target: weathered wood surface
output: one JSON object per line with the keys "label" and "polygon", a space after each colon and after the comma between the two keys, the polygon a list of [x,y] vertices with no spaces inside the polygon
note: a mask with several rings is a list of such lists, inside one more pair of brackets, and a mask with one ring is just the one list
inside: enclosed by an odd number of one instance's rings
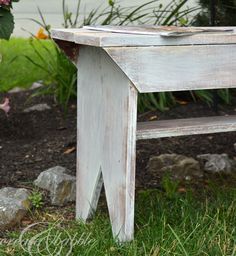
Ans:
{"label": "weathered wood surface", "polygon": [[152,35],[168,37],[177,37],[188,36],[197,34],[201,33],[226,33],[230,32],[230,33],[234,32],[234,29],[229,27],[225,28],[220,28],[212,27],[208,28],[204,27],[188,27],[172,26],[168,26],[146,25],[128,25],[123,26],[103,25],[90,25],[88,26],[84,26],[83,29],[93,30],[94,31],[118,33],[124,34],[141,35]]}
{"label": "weathered wood surface", "polygon": [[137,90],[118,67],[111,59],[104,50],[94,47],[81,46],[78,61],[78,131],[77,196],[77,218],[86,220],[96,208],[101,188],[101,175],[104,183],[109,213],[112,225],[113,234],[121,241],[127,241],[133,239],[134,219],[134,201],[135,179],[135,156],[137,113]]}
{"label": "weathered wood surface", "polygon": [[190,36],[172,38],[166,38],[156,35],[140,35],[128,34],[105,32],[98,32],[90,30],[82,29],[52,29],[52,37],[57,39],[74,42],[78,44],[95,46],[102,47],[108,47],[141,46],[155,46],[188,45],[197,45],[220,44],[236,44],[236,27],[233,26],[234,32],[224,33],[208,33],[198,34]]}
{"label": "weathered wood surface", "polygon": [[[133,238],[134,222],[135,159],[135,153],[136,139],[147,139],[174,136],[236,131],[236,116],[222,117],[212,117],[139,123],[137,129],[137,91],[144,92],[172,91],[225,88],[236,87],[236,27],[234,33],[197,34],[192,36],[173,38],[164,38],[160,36],[144,35],[134,35],[115,33],[97,32],[80,29],[65,29],[53,30],[52,34],[53,38],[74,43],[79,46],[78,71],[78,104],[77,193],[76,214],[78,219],[87,220],[96,209],[103,182],[104,184],[113,234],[120,241],[128,241]],[[71,57],[78,56],[76,51]]]}
{"label": "weathered wood surface", "polygon": [[179,46],[145,47],[120,47],[104,48],[112,58],[135,85],[140,92],[159,92],[172,91],[193,90],[202,89],[225,88],[231,88],[236,87],[236,44],[234,45],[215,45],[207,46],[203,45],[195,46]]}
{"label": "weathered wood surface", "polygon": [[166,120],[160,121],[142,122],[138,123],[137,132],[137,140],[158,138],[178,136],[188,135],[207,134],[212,133],[227,132],[236,131],[236,116],[217,116],[213,117],[209,117],[195,118],[186,119]]}

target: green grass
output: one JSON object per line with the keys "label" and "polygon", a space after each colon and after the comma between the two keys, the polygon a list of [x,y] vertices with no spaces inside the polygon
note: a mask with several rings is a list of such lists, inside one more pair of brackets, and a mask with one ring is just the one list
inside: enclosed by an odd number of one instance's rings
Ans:
{"label": "green grass", "polygon": [[[140,191],[137,196],[135,215],[135,237],[134,241],[123,244],[116,243],[112,238],[108,217],[106,213],[100,211],[93,221],[85,225],[78,222],[65,220],[53,222],[48,226],[39,226],[28,233],[24,238],[25,248],[30,245],[30,240],[36,239],[30,250],[35,253],[30,254],[22,249],[19,245],[11,243],[6,246],[0,245],[0,255],[9,255],[4,253],[7,251],[13,253],[10,255],[39,255],[37,247],[41,249],[42,255],[55,255],[62,247],[62,251],[58,255],[67,255],[70,247],[68,241],[74,241],[70,244],[74,251],[70,255],[82,255],[94,256],[99,255],[134,256],[138,255],[143,256],[158,256],[166,255],[193,256],[197,255],[202,256],[206,255],[213,256],[227,255],[232,256],[236,255],[236,189],[231,189],[215,189],[205,192],[201,191],[201,195],[195,196],[191,193],[181,194],[177,193],[168,198],[167,193],[154,190]],[[7,233],[7,239],[19,239],[19,233]]]}
{"label": "green grass", "polygon": [[[54,49],[51,41],[47,40],[38,42],[37,40],[18,38],[13,38],[8,41],[0,40],[0,91],[4,92],[15,87],[21,87],[26,88],[30,86],[34,82],[40,80],[46,80],[50,79],[47,73],[43,71],[31,63],[23,56],[26,55],[37,63],[42,65],[42,62],[39,57],[35,52],[32,46],[32,43],[45,59],[47,59],[47,52],[43,49],[42,44],[46,46],[54,52]],[[55,57],[56,59],[56,52]]]}

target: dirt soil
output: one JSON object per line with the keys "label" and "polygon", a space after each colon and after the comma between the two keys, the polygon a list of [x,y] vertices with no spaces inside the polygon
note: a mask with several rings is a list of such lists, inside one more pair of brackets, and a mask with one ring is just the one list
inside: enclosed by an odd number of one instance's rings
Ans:
{"label": "dirt soil", "polygon": [[[67,115],[66,117],[60,107],[56,104],[51,96],[41,96],[28,99],[32,92],[28,91],[9,94],[12,108],[8,118],[1,110],[0,115],[0,187],[9,186],[23,187],[32,186],[32,182],[40,173],[48,168],[58,165],[67,167],[74,176],[76,172],[76,102],[71,102],[69,106]],[[236,153],[234,147],[236,140],[236,132],[215,134],[196,136],[191,136],[151,140],[137,141],[137,160],[136,169],[137,175],[136,184],[138,188],[156,188],[160,186],[160,181],[158,178],[158,173],[149,173],[146,168],[150,156],[166,153],[175,153],[195,157],[199,154],[208,153],[227,153],[231,157],[235,157]],[[158,111],[153,111],[142,114],[138,117],[139,121],[192,117],[209,116],[217,115],[210,107],[205,104],[200,104],[190,103],[186,105],[177,105],[169,111],[162,113]],[[52,108],[41,112],[35,111],[27,113],[22,112],[24,109],[39,103],[46,103]],[[219,115],[235,114],[236,110],[236,104],[229,106],[220,107]],[[7,95],[0,95],[1,99]]]}

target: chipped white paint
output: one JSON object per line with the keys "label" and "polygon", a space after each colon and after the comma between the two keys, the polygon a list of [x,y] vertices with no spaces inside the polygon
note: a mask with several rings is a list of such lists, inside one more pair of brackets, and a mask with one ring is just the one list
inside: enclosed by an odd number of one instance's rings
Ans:
{"label": "chipped white paint", "polygon": [[128,79],[124,74],[111,59],[104,50],[94,47],[81,46],[79,55],[78,70],[79,74],[78,79],[78,155],[77,178],[77,217],[86,220],[96,208],[101,188],[101,174],[103,178],[110,217],[112,224],[113,234],[118,237],[119,241],[124,241],[131,240],[133,236],[134,204],[135,174],[135,153],[136,133],[137,91]]}
{"label": "chipped white paint", "polygon": [[87,220],[96,209],[103,181],[104,182],[110,217],[114,236],[120,241],[127,241],[133,239],[134,221],[135,158],[135,149],[136,139],[145,139],[216,132],[236,131],[236,117],[217,117],[180,120],[161,121],[146,123],[139,123],[137,129],[137,92],[149,92],[179,90],[193,90],[198,89],[236,87],[236,30],[232,33],[217,33],[174,38],[162,38],[158,36],[134,35],[95,32],[82,30],[53,30],[53,38],[68,41],[79,44],[78,69],[78,136],[77,191],[77,218]]}
{"label": "chipped white paint", "polygon": [[167,137],[188,135],[207,134],[212,133],[227,132],[236,131],[236,116],[216,116],[212,117],[192,118],[188,119],[166,120],[160,121],[142,122],[138,123],[137,132],[137,140],[148,139],[160,138]]}
{"label": "chipped white paint", "polygon": [[234,45],[212,45],[208,46],[204,45],[194,46],[180,46],[144,47],[122,47],[106,48],[106,50],[109,54],[136,86],[140,92],[156,92],[173,91],[205,89],[222,88],[231,88],[236,87],[236,44]]}
{"label": "chipped white paint", "polygon": [[172,38],[166,38],[156,35],[145,35],[125,34],[119,33],[99,32],[90,30],[82,29],[56,29],[52,30],[52,34],[53,38],[64,40],[68,40],[74,42],[78,44],[88,45],[102,47],[109,47],[142,46],[156,46],[195,45],[221,44],[236,44],[236,27],[232,27],[234,30],[234,32],[220,33],[202,33],[191,36],[187,36]]}

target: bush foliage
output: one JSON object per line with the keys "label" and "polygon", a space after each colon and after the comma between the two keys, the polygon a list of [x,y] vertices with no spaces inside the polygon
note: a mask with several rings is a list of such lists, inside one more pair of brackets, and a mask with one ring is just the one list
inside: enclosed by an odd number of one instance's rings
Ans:
{"label": "bush foliage", "polygon": [[[216,0],[216,19],[215,21],[216,25],[221,26],[235,26],[236,24],[236,1],[234,0]],[[202,11],[201,13],[197,15],[195,23],[197,25],[205,26],[210,25],[210,10],[211,12],[210,4],[210,0],[199,0],[199,2],[202,7]]]}
{"label": "bush foliage", "polygon": [[13,31],[14,27],[14,18],[11,12],[13,2],[19,2],[19,0],[0,0],[0,39],[9,39]]}

